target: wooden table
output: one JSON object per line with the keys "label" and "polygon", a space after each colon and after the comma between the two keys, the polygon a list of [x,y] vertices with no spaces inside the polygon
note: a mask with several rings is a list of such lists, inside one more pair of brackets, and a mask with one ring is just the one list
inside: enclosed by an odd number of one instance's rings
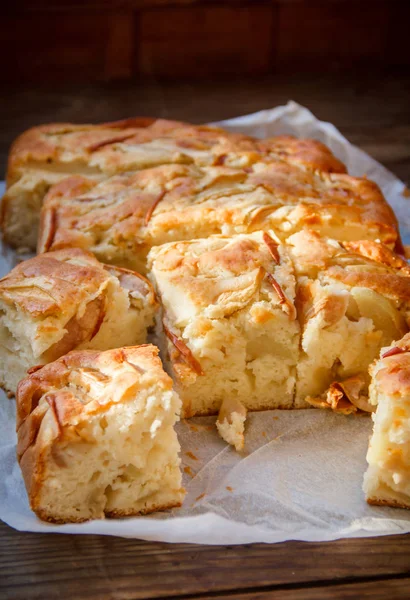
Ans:
{"label": "wooden table", "polygon": [[[46,599],[121,600],[143,598],[211,598],[305,600],[316,598],[410,598],[410,535],[346,540],[324,543],[291,542],[274,545],[255,544],[247,546],[218,547],[155,543],[100,536],[78,536],[19,533],[0,523],[0,598],[17,600]],[[98,86],[43,89],[27,88],[2,90],[3,107],[0,116],[0,159],[4,169],[9,144],[19,132],[34,124],[50,121],[90,121],[109,120],[137,114],[153,115],[204,122],[247,113],[284,103],[291,98],[310,108],[318,117],[333,122],[350,140],[359,145],[410,184],[410,76],[387,77],[379,74],[344,79],[299,77],[265,80],[191,84],[102,84]]]}

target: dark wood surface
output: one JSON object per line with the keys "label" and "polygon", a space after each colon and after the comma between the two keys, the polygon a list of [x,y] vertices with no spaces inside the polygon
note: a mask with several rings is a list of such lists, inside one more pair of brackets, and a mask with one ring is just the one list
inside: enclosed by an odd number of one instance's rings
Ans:
{"label": "dark wood surface", "polygon": [[188,78],[200,80],[205,76],[258,75],[307,71],[315,73],[351,72],[352,66],[358,64],[367,69],[375,65],[391,68],[410,66],[410,55],[407,42],[410,5],[408,0],[80,0],[18,0],[4,4],[0,26],[0,60],[2,79],[14,82],[23,81],[95,81],[153,76],[169,80]]}
{"label": "dark wood surface", "polygon": [[[344,540],[326,543],[291,542],[274,545],[255,544],[247,546],[217,547],[158,543],[99,536],[72,536],[19,533],[0,523],[0,598],[17,600],[54,599],[128,600],[143,598],[209,598],[305,600],[328,598],[410,598],[410,536],[399,536]],[[316,115],[337,125],[345,135],[387,166],[410,185],[410,78],[404,75],[387,77],[368,74],[349,78],[279,78],[254,81],[240,80],[228,83],[174,84],[133,84],[42,88],[3,89],[0,119],[0,162],[4,171],[9,144],[18,133],[32,125],[48,121],[85,121],[94,122],[138,114],[151,115],[205,122],[243,114],[283,103],[291,98],[310,108]]]}

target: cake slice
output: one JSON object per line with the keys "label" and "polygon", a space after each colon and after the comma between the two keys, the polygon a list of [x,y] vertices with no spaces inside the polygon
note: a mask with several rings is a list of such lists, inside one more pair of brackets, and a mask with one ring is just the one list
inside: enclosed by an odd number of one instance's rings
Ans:
{"label": "cake slice", "polygon": [[182,399],[184,416],[217,414],[225,397],[240,401],[249,410],[260,410],[272,408],[293,408],[296,368],[299,352],[299,326],[294,305],[295,281],[293,270],[285,249],[272,234],[258,232],[253,234],[228,237],[215,236],[205,239],[168,244],[152,249],[149,258],[152,280],[161,301],[162,315],[158,317],[157,335],[163,352],[162,357]]}
{"label": "cake slice", "polygon": [[312,405],[336,410],[345,413],[374,410],[368,402],[369,365],[379,354],[381,348],[402,337],[409,330],[410,316],[410,269],[406,261],[382,244],[370,241],[340,242],[327,238],[321,238],[316,232],[304,231],[293,235],[287,241],[287,248],[294,266],[297,282],[296,306],[301,327],[301,354],[298,362],[295,405],[300,407],[307,406],[306,401]]}
{"label": "cake slice", "polygon": [[94,125],[58,123],[35,127],[23,133],[13,144],[9,156],[7,175],[7,190],[2,203],[3,232],[5,240],[12,245],[21,249],[35,249],[37,236],[39,212],[45,195],[50,187],[70,175],[84,176],[97,181],[119,173],[167,164],[190,164],[205,165],[222,164],[236,168],[247,167],[258,160],[277,161],[288,161],[303,169],[345,173],[345,168],[322,143],[312,140],[299,140],[285,136],[262,140],[212,127],[144,117]]}
{"label": "cake slice", "polygon": [[375,361],[370,370],[372,378],[370,389],[370,402],[377,410],[373,416],[374,426],[367,454],[368,469],[364,479],[364,490],[368,504],[392,506],[410,509],[410,349],[410,334],[408,334],[389,348],[383,348],[380,360]]}
{"label": "cake slice", "polygon": [[172,388],[172,381],[163,371],[156,346],[144,345],[100,352],[88,350],[73,352],[33,372],[19,384],[17,395],[18,458],[23,475],[31,508],[42,520],[58,523],[79,522],[98,518],[140,515],[181,505],[185,493],[181,486],[180,460],[178,454],[180,448],[174,428],[180,409],[180,400]]}
{"label": "cake slice", "polygon": [[23,378],[30,367],[47,363],[56,359],[71,350],[89,348],[103,350],[124,345],[134,345],[146,342],[147,331],[153,324],[157,303],[152,286],[145,278],[131,271],[99,263],[91,253],[78,249],[66,249],[38,256],[21,263],[0,281],[0,382],[3,388],[10,393],[14,393],[19,380]]}

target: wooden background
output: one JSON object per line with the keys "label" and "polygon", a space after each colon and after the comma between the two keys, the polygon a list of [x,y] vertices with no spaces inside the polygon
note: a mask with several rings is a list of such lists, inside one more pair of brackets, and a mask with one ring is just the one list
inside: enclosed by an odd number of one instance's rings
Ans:
{"label": "wooden background", "polygon": [[314,73],[367,70],[388,72],[410,67],[408,36],[410,17],[410,0],[226,0],[215,1],[197,0],[60,0],[15,0],[2,9],[0,23],[0,53],[2,82],[83,82],[138,78],[173,79],[233,78],[246,75],[257,76],[278,73],[310,72]]}

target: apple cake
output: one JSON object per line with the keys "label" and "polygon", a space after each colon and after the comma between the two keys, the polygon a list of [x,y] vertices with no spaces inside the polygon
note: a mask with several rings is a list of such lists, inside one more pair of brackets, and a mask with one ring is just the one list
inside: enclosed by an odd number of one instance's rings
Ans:
{"label": "apple cake", "polygon": [[383,349],[379,360],[375,361],[370,370],[372,377],[369,400],[376,411],[373,416],[374,426],[367,453],[368,469],[365,475],[364,488],[368,504],[385,505],[410,509],[410,431],[409,427],[410,419],[410,334],[408,334],[389,348]]}
{"label": "apple cake", "polygon": [[289,237],[286,245],[294,266],[297,283],[296,305],[301,329],[301,351],[298,361],[295,403],[296,407],[306,406],[305,401],[313,405],[348,413],[360,410],[371,411],[367,398],[369,382],[368,367],[378,355],[382,347],[402,337],[409,329],[410,317],[410,268],[406,261],[381,244],[371,241],[347,242],[341,243],[331,239],[319,237],[316,232],[304,231]]}
{"label": "apple cake", "polygon": [[35,249],[39,214],[44,197],[50,187],[70,175],[81,175],[98,181],[118,173],[165,164],[192,164],[205,165],[222,164],[236,168],[246,167],[259,160],[274,161],[287,161],[304,169],[318,169],[329,172],[345,172],[345,168],[323,144],[313,140],[300,140],[285,136],[263,140],[228,132],[218,128],[143,117],[96,125],[77,125],[62,123],[50,124],[32,128],[21,135],[12,146],[9,157],[7,175],[7,190],[2,203],[3,232],[5,241],[18,249]]}
{"label": "apple cake", "polygon": [[305,230],[292,235],[283,244],[270,231],[229,237],[215,236],[200,240],[170,243],[151,249],[148,264],[160,300],[162,314],[158,313],[157,334],[165,363],[175,382],[183,403],[185,415],[217,413],[224,397],[234,398],[250,410],[274,408],[304,408],[311,405],[347,413],[372,410],[368,402],[369,366],[382,347],[401,337],[408,331],[410,319],[410,269],[405,260],[380,243],[371,241],[342,242],[322,237],[316,232]]}
{"label": "apple cake", "polygon": [[292,408],[296,381],[296,369],[299,353],[299,325],[294,304],[295,296],[295,280],[292,266],[285,248],[272,234],[257,232],[230,238],[216,236],[201,240],[172,243],[152,249],[149,258],[151,276],[161,303],[161,314],[158,318],[157,338],[163,351],[162,357],[182,400],[184,416],[217,414],[225,397],[235,398],[249,410],[259,410],[271,408]]}
{"label": "apple cake", "polygon": [[101,183],[82,177],[68,178],[52,188],[46,197],[42,211],[38,248],[39,252],[75,246],[91,250],[102,261],[144,272],[147,254],[151,248],[168,242],[202,238],[217,234],[230,235],[272,229],[282,241],[297,231],[308,228],[337,239],[348,240],[372,239],[379,240],[392,247],[400,243],[396,218],[375,184],[366,179],[354,178],[344,174],[317,172],[301,169],[294,165],[279,161],[274,163],[256,163],[247,170],[224,167],[198,167],[194,165],[166,165],[133,173],[115,176]]}
{"label": "apple cake", "polygon": [[174,427],[180,411],[180,400],[172,388],[172,381],[164,371],[157,355],[158,349],[150,344],[98,352],[94,350],[74,351],[52,363],[34,370],[18,385],[17,400],[18,457],[32,510],[43,520],[58,523],[79,522],[97,518],[140,515],[181,505],[185,492],[181,486],[181,478],[179,452],[180,448]]}
{"label": "apple cake", "polygon": [[19,264],[5,277],[0,281],[0,383],[8,393],[15,393],[18,382],[25,376],[28,368],[53,361],[71,350],[88,348],[104,350],[121,346],[140,344],[146,341],[147,331],[153,324],[157,304],[152,285],[143,277],[134,272],[99,263],[91,253],[73,248],[40,255]]}

